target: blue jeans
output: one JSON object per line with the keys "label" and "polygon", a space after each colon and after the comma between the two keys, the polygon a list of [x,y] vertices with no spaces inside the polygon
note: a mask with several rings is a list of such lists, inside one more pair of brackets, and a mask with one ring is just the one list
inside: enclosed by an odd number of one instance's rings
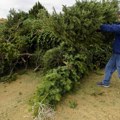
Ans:
{"label": "blue jeans", "polygon": [[108,85],[110,84],[110,80],[113,72],[116,70],[118,71],[118,76],[120,79],[120,54],[113,54],[109,61],[108,62],[105,68],[105,76],[103,82],[102,80],[103,84]]}

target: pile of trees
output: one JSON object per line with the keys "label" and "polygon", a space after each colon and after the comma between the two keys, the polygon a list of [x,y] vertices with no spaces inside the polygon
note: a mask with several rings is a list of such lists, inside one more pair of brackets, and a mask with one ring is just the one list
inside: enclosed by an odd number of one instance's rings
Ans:
{"label": "pile of trees", "polygon": [[37,72],[41,68],[43,68],[45,73],[43,80],[42,86],[38,88],[35,101],[37,109],[40,102],[47,104],[51,104],[54,105],[61,100],[62,96],[68,92],[74,89],[75,85],[80,82],[81,78],[83,78],[88,72],[97,68],[101,68],[105,66],[106,61],[110,55],[111,48],[110,46],[114,36],[110,33],[99,33],[95,30],[99,29],[100,25],[104,23],[112,23],[116,21],[116,17],[115,15],[118,9],[116,0],[112,0],[108,1],[104,1],[100,2],[96,1],[77,1],[73,6],[69,7],[63,6],[63,12],[58,14],[55,10],[51,16],[47,11],[39,2],[35,4],[31,10],[27,13],[22,11],[17,12],[13,9],[11,10],[4,28],[0,32],[0,73],[1,81],[3,81],[3,76],[8,75],[6,80],[10,79],[18,69],[32,69]]}
{"label": "pile of trees", "polygon": [[[1,81],[6,80],[10,80],[13,75],[17,70],[22,69],[32,68],[33,69],[36,71],[37,70],[41,67],[43,67],[43,63],[41,63],[44,52],[47,51],[47,50],[59,45],[60,41],[60,39],[51,32],[43,29],[43,20],[48,18],[50,16],[49,15],[45,8],[38,2],[33,7],[29,12],[30,13],[26,13],[23,11],[16,12],[14,9],[11,9],[6,23],[4,23],[5,28],[1,30],[0,33],[0,73]],[[2,77],[6,75],[9,75],[6,77]],[[35,12],[36,14],[33,13]]]}

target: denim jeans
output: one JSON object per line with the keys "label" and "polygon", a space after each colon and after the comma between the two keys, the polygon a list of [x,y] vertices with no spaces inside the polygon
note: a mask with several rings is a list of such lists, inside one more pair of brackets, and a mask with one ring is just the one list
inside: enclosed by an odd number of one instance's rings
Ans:
{"label": "denim jeans", "polygon": [[112,75],[115,70],[117,70],[119,79],[120,77],[120,54],[113,54],[109,61],[108,62],[105,68],[105,76],[103,82],[102,80],[103,84],[108,85],[110,84],[110,80]]}

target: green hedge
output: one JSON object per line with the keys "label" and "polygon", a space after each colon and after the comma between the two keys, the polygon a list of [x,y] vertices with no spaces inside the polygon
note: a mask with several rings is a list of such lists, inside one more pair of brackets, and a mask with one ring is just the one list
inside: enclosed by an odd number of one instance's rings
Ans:
{"label": "green hedge", "polygon": [[[44,59],[45,63],[45,66],[51,68],[46,74],[43,80],[43,84],[38,88],[37,95],[37,103],[42,102],[46,104],[50,104],[55,105],[60,101],[63,95],[74,89],[75,84],[76,84],[81,81],[82,78],[92,70],[104,67],[111,53],[111,49],[110,45],[113,38],[113,34],[103,33],[99,33],[95,30],[99,29],[100,25],[104,23],[112,23],[116,21],[116,17],[115,15],[117,11],[117,6],[116,8],[117,2],[113,1],[102,2],[94,1],[77,1],[73,6],[69,7],[63,6],[63,12],[59,14],[57,14],[54,10],[54,14],[48,19],[51,20],[48,25],[46,29],[50,29],[51,27],[52,32],[61,39],[60,49],[56,48],[53,50],[46,51]],[[61,64],[56,66],[56,64],[52,65],[57,62],[57,55],[59,59],[59,55],[61,55],[62,60]],[[107,41],[106,43],[106,39],[107,37]]]}

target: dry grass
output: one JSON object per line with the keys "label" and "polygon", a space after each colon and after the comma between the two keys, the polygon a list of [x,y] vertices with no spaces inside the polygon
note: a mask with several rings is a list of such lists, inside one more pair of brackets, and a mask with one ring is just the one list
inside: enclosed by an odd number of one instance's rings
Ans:
{"label": "dry grass", "polygon": [[35,91],[37,86],[40,81],[40,76],[36,75],[36,74],[30,71],[28,73],[18,76],[18,78],[17,80],[10,83],[0,83],[0,120],[33,120],[32,113],[29,112],[30,106],[28,104],[29,99],[32,97]]}
{"label": "dry grass", "polygon": [[[96,86],[96,82],[100,81],[103,79],[103,75],[92,74],[88,77],[86,77],[79,87],[76,93],[72,93],[65,98],[64,99],[57,107],[56,116],[55,115],[55,120],[120,120],[120,113],[119,115],[120,109],[120,80],[118,79],[117,72],[113,75],[110,88],[105,88]],[[74,109],[70,108],[69,103],[70,99],[72,101],[76,101],[77,103],[77,107]],[[100,72],[104,73],[103,71]]]}
{"label": "dry grass", "polygon": [[[39,120],[52,120],[54,117],[54,120],[120,120],[120,113],[119,115],[120,109],[120,81],[117,76],[117,72],[113,75],[110,88],[97,87],[95,83],[103,79],[103,75],[99,74],[100,75],[93,73],[88,77],[84,78],[82,84],[77,88],[77,92],[74,92],[68,95],[64,98],[62,102],[59,103],[55,112],[50,107],[40,104],[39,113],[39,114],[36,119]],[[28,110],[30,106],[29,106],[27,102],[29,99],[34,93],[39,82],[40,78],[40,76],[35,74],[31,72],[28,73],[17,77],[19,79],[9,84],[8,83],[2,84],[4,83],[0,83],[0,120],[33,120],[33,116],[32,115]],[[70,105],[70,101],[77,103],[77,106],[73,109]],[[105,73],[102,70],[101,73]]]}
{"label": "dry grass", "polygon": [[38,116],[33,120],[54,120],[55,112],[52,107],[49,106],[51,105],[47,105],[40,103],[39,105]]}
{"label": "dry grass", "polygon": [[5,23],[6,21],[6,19],[2,18],[0,18],[0,23]]}

